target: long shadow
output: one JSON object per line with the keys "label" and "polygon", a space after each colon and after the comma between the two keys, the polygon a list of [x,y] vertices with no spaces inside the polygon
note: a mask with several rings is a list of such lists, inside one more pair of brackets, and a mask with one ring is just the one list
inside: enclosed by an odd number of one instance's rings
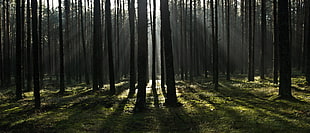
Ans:
{"label": "long shadow", "polygon": [[[282,111],[276,110],[282,108],[284,109],[290,107],[284,103],[269,101],[266,99],[261,98],[248,92],[244,91],[239,88],[232,86],[228,84],[222,84],[223,87],[216,91],[206,90],[209,92],[219,93],[216,96],[226,101],[235,103],[235,104],[243,106],[255,111],[262,115],[259,117],[267,116],[272,118],[276,120],[280,120],[280,123],[294,128],[290,131],[296,130],[297,131],[306,131],[310,129],[302,129],[297,125],[290,121],[286,121],[283,117],[286,117],[290,119],[297,119],[296,117],[284,115]],[[269,131],[278,132],[284,129],[277,127],[277,124],[272,124],[276,127],[274,127],[268,123],[262,123],[255,119],[248,120],[247,116],[229,107],[232,105],[227,105],[224,103],[216,103],[212,101],[212,96],[207,96],[201,93],[201,91],[207,91],[205,90],[200,90],[191,88],[187,88],[186,92],[192,93],[196,95],[196,99],[197,101],[201,100],[206,101],[214,106],[216,110],[212,112],[224,112],[218,114],[225,114],[221,117],[228,117],[232,123],[230,124],[231,128],[236,129],[247,132],[250,130],[257,131]],[[192,106],[198,110],[204,110],[206,108],[191,103]],[[199,114],[203,114],[215,117],[216,118],[216,114],[209,114],[204,111],[200,111]],[[256,127],[259,129],[254,130],[250,128]],[[186,99],[186,97],[182,97],[189,101],[194,99]],[[299,120],[305,123],[308,122],[304,120]],[[273,113],[266,113],[266,111]],[[271,114],[275,114],[274,116]]]}

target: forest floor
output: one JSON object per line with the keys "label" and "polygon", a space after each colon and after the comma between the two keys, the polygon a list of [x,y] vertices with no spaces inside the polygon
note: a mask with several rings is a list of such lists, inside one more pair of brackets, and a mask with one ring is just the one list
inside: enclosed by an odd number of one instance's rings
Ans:
{"label": "forest floor", "polygon": [[58,90],[51,84],[46,86],[41,92],[42,110],[34,110],[33,93],[29,92],[24,93],[24,99],[18,101],[14,100],[14,88],[0,89],[0,132],[67,132],[71,133],[80,132],[163,132],[251,132],[301,132],[310,133],[310,87],[306,86],[304,77],[298,77],[292,78],[293,92],[293,96],[297,99],[292,101],[277,99],[278,85],[275,85],[268,80],[259,80],[259,78],[252,82],[247,82],[245,76],[233,77],[231,81],[220,80],[220,86],[218,90],[214,90],[212,86],[211,79],[197,78],[194,83],[190,84],[189,82],[177,81],[177,94],[179,102],[184,105],[180,107],[170,108],[163,106],[164,98],[161,89],[158,88],[159,97],[158,98],[159,102],[158,106],[154,106],[154,98],[149,87],[147,90],[147,111],[140,113],[134,113],[134,109],[135,97],[129,99],[127,96],[129,85],[126,81],[117,84],[117,96],[109,96],[106,90],[103,89],[94,93],[90,87],[84,84],[78,84],[67,87],[65,95],[58,95]]}

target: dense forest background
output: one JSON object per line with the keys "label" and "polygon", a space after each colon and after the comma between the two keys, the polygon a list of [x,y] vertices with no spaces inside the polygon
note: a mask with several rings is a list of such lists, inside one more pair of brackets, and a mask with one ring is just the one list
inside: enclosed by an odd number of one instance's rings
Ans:
{"label": "dense forest background", "polygon": [[[267,131],[271,128],[271,132],[292,131],[308,132],[310,128],[309,92],[310,74],[310,28],[310,1],[304,0],[113,0],[0,0],[0,111],[0,131],[23,131],[27,132],[31,130],[55,132],[59,131],[74,132],[78,131],[121,132],[136,131],[175,132],[184,131],[205,132],[252,131],[256,132]],[[81,120],[77,126],[71,123]],[[86,121],[87,129],[82,126]],[[150,125],[149,121],[155,125]]]}

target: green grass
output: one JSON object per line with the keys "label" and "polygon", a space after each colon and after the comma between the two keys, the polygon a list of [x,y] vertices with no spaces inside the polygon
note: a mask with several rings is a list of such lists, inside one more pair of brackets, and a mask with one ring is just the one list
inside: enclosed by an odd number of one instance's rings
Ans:
{"label": "green grass", "polygon": [[243,76],[233,77],[231,81],[220,80],[220,86],[218,90],[214,90],[210,79],[199,78],[195,79],[195,83],[180,81],[177,82],[177,94],[179,102],[183,104],[183,107],[171,108],[163,107],[164,97],[159,88],[159,107],[154,106],[154,98],[148,89],[147,110],[141,113],[134,113],[134,109],[135,97],[131,98],[127,98],[128,88],[128,82],[124,82],[117,84],[117,96],[109,96],[106,90],[101,90],[94,93],[90,87],[84,84],[73,85],[67,88],[65,95],[58,95],[56,87],[50,86],[46,89],[41,90],[42,102],[42,110],[33,110],[34,106],[32,92],[28,92],[24,93],[24,99],[18,101],[14,100],[14,88],[4,89],[0,89],[0,132],[103,132],[208,132],[291,132],[310,132],[310,89],[306,84],[304,77],[292,77],[293,95],[297,100],[291,101],[277,99],[278,86],[271,83],[267,80],[260,80],[257,78],[252,82],[247,82]]}

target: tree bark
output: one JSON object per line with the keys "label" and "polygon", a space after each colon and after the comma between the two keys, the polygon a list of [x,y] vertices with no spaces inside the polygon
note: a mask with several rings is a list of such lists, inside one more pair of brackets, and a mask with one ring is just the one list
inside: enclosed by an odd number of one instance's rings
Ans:
{"label": "tree bark", "polygon": [[106,10],[105,14],[106,20],[105,18],[106,28],[107,40],[108,46],[108,50],[109,66],[109,70],[110,86],[110,91],[111,95],[114,95],[115,93],[115,87],[114,70],[113,54],[112,49],[112,31],[111,14],[110,0],[106,0],[106,2],[105,7],[106,5],[105,12]]}
{"label": "tree bark", "polygon": [[128,8],[129,14],[130,32],[130,93],[128,94],[133,95],[135,93],[136,75],[136,71],[135,54],[135,19],[135,0],[128,0]]}
{"label": "tree bark", "polygon": [[59,5],[59,48],[60,68],[59,74],[60,78],[60,92],[58,93],[63,94],[65,92],[64,77],[64,53],[63,36],[63,32],[62,17],[62,13],[61,0],[58,1]]}
{"label": "tree bark", "polygon": [[32,35],[33,43],[32,47],[33,53],[33,70],[34,88],[35,106],[36,109],[39,109],[41,105],[40,96],[40,88],[39,71],[39,42],[37,24],[38,24],[37,21],[38,21],[37,18],[37,0],[33,0],[31,1],[32,13]]}
{"label": "tree bark", "polygon": [[138,0],[138,91],[135,109],[137,111],[141,111],[145,109],[146,99],[146,88],[147,80],[146,82],[147,76],[146,78],[147,72],[147,67],[148,57],[147,53],[148,49],[147,40],[148,39],[147,34],[147,1],[145,0]]}
{"label": "tree bark", "polygon": [[21,68],[21,63],[22,59],[21,54],[21,22],[20,0],[16,0],[16,75],[15,79],[16,87],[16,98],[17,100],[22,99],[22,92],[21,75],[22,77]]}
{"label": "tree bark", "polygon": [[177,106],[177,101],[175,84],[174,65],[173,57],[172,44],[171,35],[170,16],[169,8],[168,4],[168,0],[161,0],[161,7],[160,5],[161,11],[161,21],[163,28],[164,45],[165,53],[166,72],[167,82],[167,96],[166,105],[171,106]]}
{"label": "tree bark", "polygon": [[288,15],[289,17],[288,4],[288,0],[280,0],[278,1],[279,13],[279,36],[281,36],[283,38],[279,40],[280,60],[280,81],[279,96],[283,98],[290,98],[292,97],[291,90],[291,59],[290,52],[289,31],[289,20]]}

